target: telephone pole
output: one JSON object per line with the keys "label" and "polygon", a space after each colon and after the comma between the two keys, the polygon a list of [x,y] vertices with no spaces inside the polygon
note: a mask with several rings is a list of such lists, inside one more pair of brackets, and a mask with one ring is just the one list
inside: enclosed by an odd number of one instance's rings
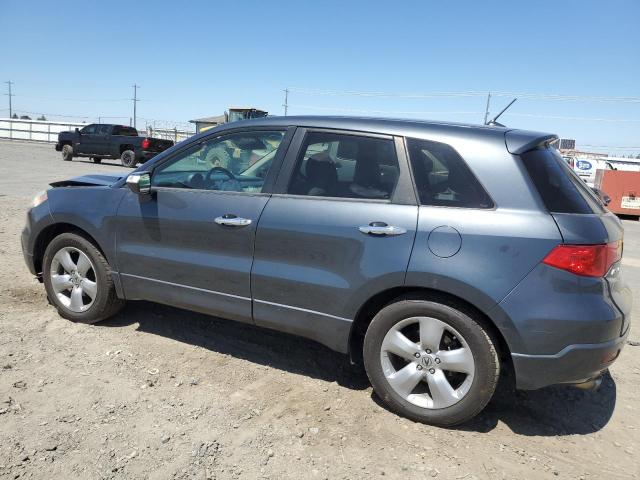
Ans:
{"label": "telephone pole", "polygon": [[139,101],[137,98],[137,89],[141,87],[136,84],[132,86],[134,90],[133,105],[133,127],[136,128],[136,119],[137,113],[136,115],[137,109],[137,102]]}
{"label": "telephone pole", "polygon": [[9,96],[9,118],[13,117],[12,116],[12,96],[14,96],[12,93],[12,86],[13,82],[12,81],[8,81],[4,82],[8,85],[8,94],[4,94]]}
{"label": "telephone pole", "polygon": [[287,89],[284,90],[285,94],[285,97],[283,106],[284,108],[284,116],[287,116],[288,108],[288,96],[289,90]]}

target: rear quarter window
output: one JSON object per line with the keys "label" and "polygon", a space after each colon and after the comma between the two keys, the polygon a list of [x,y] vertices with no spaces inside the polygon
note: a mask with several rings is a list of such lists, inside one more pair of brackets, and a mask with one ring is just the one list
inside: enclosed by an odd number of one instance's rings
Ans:
{"label": "rear quarter window", "polygon": [[460,155],[449,145],[441,143],[417,139],[407,138],[407,145],[413,174],[421,205],[442,206],[465,208],[494,208],[494,203]]}
{"label": "rear quarter window", "polygon": [[566,163],[557,151],[551,148],[528,151],[520,156],[529,175],[548,211],[552,213],[565,213],[584,214],[603,213],[604,209],[589,187],[580,179]]}

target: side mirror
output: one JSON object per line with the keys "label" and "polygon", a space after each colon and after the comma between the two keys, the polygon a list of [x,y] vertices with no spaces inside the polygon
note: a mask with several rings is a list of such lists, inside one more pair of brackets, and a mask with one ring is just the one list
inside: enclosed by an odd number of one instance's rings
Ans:
{"label": "side mirror", "polygon": [[75,128],[75,132],[79,134],[81,134],[80,130],[78,129],[80,128]]}
{"label": "side mirror", "polygon": [[150,194],[151,190],[151,181],[149,172],[138,172],[129,175],[126,180],[127,185],[131,191],[139,195],[146,195]]}

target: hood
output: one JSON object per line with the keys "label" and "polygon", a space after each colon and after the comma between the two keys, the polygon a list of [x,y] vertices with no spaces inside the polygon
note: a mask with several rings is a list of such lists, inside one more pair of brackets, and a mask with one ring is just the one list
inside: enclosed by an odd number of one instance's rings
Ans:
{"label": "hood", "polygon": [[112,174],[101,174],[77,176],[67,180],[60,181],[49,183],[53,187],[86,186],[110,186],[127,175],[127,173],[114,173]]}

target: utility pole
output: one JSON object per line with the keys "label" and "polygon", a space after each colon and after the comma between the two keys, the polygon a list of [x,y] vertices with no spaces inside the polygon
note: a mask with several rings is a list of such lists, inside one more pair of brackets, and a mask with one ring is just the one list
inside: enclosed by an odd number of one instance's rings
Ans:
{"label": "utility pole", "polygon": [[12,93],[12,86],[13,82],[12,81],[8,81],[4,82],[8,85],[8,94],[4,94],[9,96],[9,118],[13,117],[12,116],[12,96],[14,96]]}
{"label": "utility pole", "polygon": [[288,108],[288,96],[289,90],[287,89],[284,90],[285,93],[285,97],[283,106],[284,108],[284,115],[287,116]]}
{"label": "utility pole", "polygon": [[489,92],[488,94],[485,112],[483,125],[484,124],[485,126],[487,123],[489,113],[490,103],[491,93]]}
{"label": "utility pole", "polygon": [[137,114],[136,113],[137,107],[137,103],[139,100],[137,98],[137,89],[141,87],[134,83],[133,87],[134,91],[133,104],[133,127],[136,128],[136,118]]}

